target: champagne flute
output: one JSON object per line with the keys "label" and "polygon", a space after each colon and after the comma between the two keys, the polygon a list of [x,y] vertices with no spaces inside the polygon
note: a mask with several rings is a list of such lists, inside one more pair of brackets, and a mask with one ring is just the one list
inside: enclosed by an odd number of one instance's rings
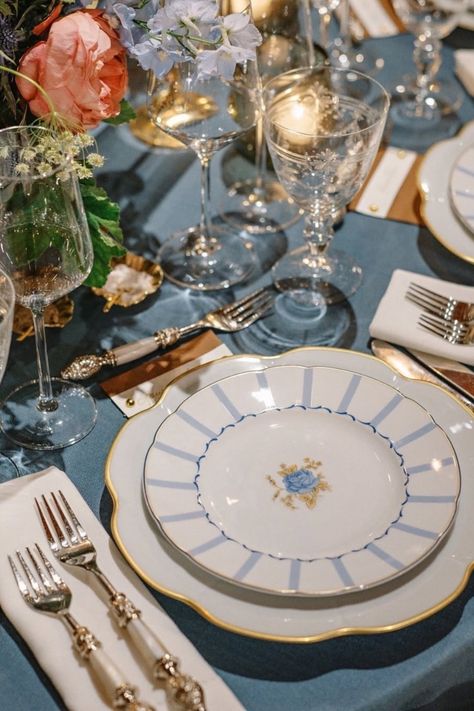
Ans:
{"label": "champagne flute", "polygon": [[17,444],[32,449],[54,450],[73,444],[86,435],[94,426],[97,414],[94,400],[81,386],[56,378],[51,378],[45,338],[44,311],[46,306],[80,285],[88,275],[92,266],[93,250],[76,174],[63,136],[48,128],[34,125],[7,128],[0,131],[0,260],[14,283],[17,301],[31,310],[34,324],[38,379],[19,386],[2,402],[1,427],[4,433]]}
{"label": "champagne flute", "polygon": [[[209,164],[214,153],[226,146],[255,126],[259,112],[258,78],[255,61],[248,60],[236,66],[231,79],[221,75],[201,76],[195,59],[178,62],[164,78],[150,76],[148,95],[149,116],[156,125],[195,151],[201,163],[201,184],[200,189],[201,215],[199,225],[173,235],[165,241],[159,252],[159,259],[166,276],[178,285],[201,291],[227,288],[247,279],[257,265],[254,245],[230,228],[213,224],[210,215],[210,185]],[[223,16],[237,12],[250,16],[250,5],[236,0],[222,0],[217,3],[219,16]]]}
{"label": "champagne flute", "polygon": [[[15,294],[13,285],[7,274],[0,268],[0,383],[6,368],[11,339],[12,327],[15,303]],[[4,454],[0,453],[0,483],[18,475],[18,471],[11,459]]]}

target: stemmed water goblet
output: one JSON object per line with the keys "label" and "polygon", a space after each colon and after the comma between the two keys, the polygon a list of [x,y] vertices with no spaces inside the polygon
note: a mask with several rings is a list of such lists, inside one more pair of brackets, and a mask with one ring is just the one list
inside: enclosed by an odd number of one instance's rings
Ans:
{"label": "stemmed water goblet", "polygon": [[[13,285],[7,274],[0,268],[0,383],[6,368],[10,345],[15,303],[15,294]],[[18,474],[18,470],[12,461],[4,454],[0,452],[0,482],[10,479]]]}
{"label": "stemmed water goblet", "polygon": [[14,283],[17,302],[31,310],[34,324],[38,379],[19,386],[8,395],[2,404],[0,415],[2,431],[17,444],[32,449],[59,449],[78,441],[93,428],[96,418],[95,402],[84,388],[58,378],[51,378],[45,338],[44,311],[46,306],[80,285],[90,272],[93,260],[93,250],[77,178],[64,136],[48,128],[33,125],[7,128],[0,131],[0,261]]}
{"label": "stemmed water goblet", "polygon": [[[241,237],[236,231],[222,225],[212,224],[209,207],[210,197],[209,163],[213,155],[255,126],[258,117],[260,103],[256,62],[249,59],[237,64],[230,77],[226,74],[202,74],[194,57],[178,62],[163,79],[150,74],[148,93],[148,108],[150,117],[156,125],[195,151],[201,163],[201,211],[200,224],[173,235],[165,241],[159,252],[159,258],[166,276],[178,285],[202,291],[226,288],[245,280],[256,267],[255,249],[249,240]],[[220,17],[237,13],[250,18],[250,4],[236,0],[222,0],[217,3]],[[193,110],[198,102],[200,111]],[[196,41],[197,52],[202,51]]]}
{"label": "stemmed water goblet", "polygon": [[[326,56],[322,49],[313,44],[311,20],[309,10],[309,0],[279,0],[275,2],[268,0],[255,0],[252,4],[253,19],[262,36],[262,43],[257,49],[257,61],[260,78],[263,85],[274,76],[298,67],[323,62]],[[255,127],[254,150],[255,175],[249,178],[239,180],[231,185],[229,191],[222,204],[221,214],[224,221],[252,234],[272,233],[287,228],[301,217],[301,212],[272,173],[267,168],[267,154],[263,131],[263,123],[261,118]]]}
{"label": "stemmed water goblet", "polygon": [[282,297],[275,307],[275,315],[268,318],[262,327],[280,334],[287,329],[285,347],[310,342],[321,344],[336,335],[338,311],[327,306],[344,300],[358,288],[362,279],[362,271],[353,258],[344,252],[328,248],[332,238],[335,213],[349,203],[361,186],[374,159],[381,140],[389,106],[389,96],[383,87],[372,78],[352,70],[344,70],[326,66],[302,68],[281,75],[271,80],[264,89],[264,125],[267,142],[277,174],[285,188],[306,214],[304,232],[306,244],[286,254],[273,268],[273,280]]}
{"label": "stemmed water goblet", "polygon": [[425,149],[435,141],[454,133],[459,126],[459,120],[455,113],[462,103],[463,95],[461,88],[452,78],[437,78],[442,63],[441,48],[441,40],[449,34],[455,27],[461,14],[468,8],[469,0],[393,0],[393,7],[405,26],[415,37],[413,57],[417,72],[415,76],[408,76],[398,81],[392,90],[392,101],[391,118],[394,126],[393,133],[393,142],[399,145],[420,150]]}

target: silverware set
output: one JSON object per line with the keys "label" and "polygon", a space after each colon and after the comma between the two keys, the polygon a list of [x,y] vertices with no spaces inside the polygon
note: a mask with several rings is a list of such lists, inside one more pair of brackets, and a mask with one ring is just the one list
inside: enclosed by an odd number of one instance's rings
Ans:
{"label": "silverware set", "polygon": [[61,371],[61,376],[66,379],[79,380],[85,380],[99,372],[105,366],[117,367],[142,357],[160,349],[167,348],[174,345],[184,337],[196,331],[212,328],[222,332],[236,332],[246,328],[268,313],[273,304],[274,296],[271,288],[263,287],[232,303],[224,305],[206,314],[198,321],[184,327],[170,327],[157,331],[150,337],[126,344],[104,352],[100,355],[81,355],[77,357]]}
{"label": "silverware set", "polygon": [[[180,671],[178,659],[171,655],[153,631],[141,617],[141,612],[126,595],[118,591],[98,565],[96,548],[75,514],[63,493],[59,491],[50,493],[50,502],[43,494],[41,500],[35,499],[42,527],[52,554],[61,564],[84,569],[94,576],[105,595],[104,599],[119,629],[143,661],[152,679],[165,688],[172,707],[186,711],[206,711],[203,689],[196,680]],[[112,708],[123,709],[130,711],[153,711],[153,707],[137,699],[137,692],[113,661],[101,648],[100,643],[87,628],[79,624],[69,611],[73,593],[36,542],[33,549],[27,547],[25,555],[16,550],[17,565],[12,555],[8,558],[19,590],[26,603],[36,610],[58,616],[66,625],[72,637],[74,649],[90,665],[91,671],[104,690]]]}
{"label": "silverware set", "polygon": [[418,320],[418,325],[425,330],[436,335],[453,344],[470,345],[474,343],[474,304],[447,297],[415,283],[410,283],[405,295],[408,300],[420,307],[423,311]]}

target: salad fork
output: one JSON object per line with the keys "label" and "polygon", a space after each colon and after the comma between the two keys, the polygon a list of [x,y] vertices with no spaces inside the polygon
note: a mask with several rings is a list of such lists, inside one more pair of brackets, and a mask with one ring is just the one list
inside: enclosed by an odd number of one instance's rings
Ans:
{"label": "salad fork", "polygon": [[468,345],[474,344],[474,323],[470,322],[456,321],[450,321],[431,315],[422,314],[419,319],[418,323],[423,329],[441,337],[449,342],[453,344]]}
{"label": "salad fork", "polygon": [[420,307],[425,311],[448,321],[474,321],[474,304],[458,300],[452,297],[447,297],[424,287],[411,281],[406,293],[406,298]]}
{"label": "salad fork", "polygon": [[176,707],[189,711],[206,711],[203,690],[196,680],[180,672],[178,659],[171,655],[150,628],[141,618],[141,612],[123,593],[119,593],[98,565],[96,548],[79,521],[63,493],[59,489],[58,494],[60,502],[54,492],[50,493],[56,513],[52,509],[46,497],[42,495],[42,504],[35,498],[42,526],[52,553],[63,564],[82,568],[93,574],[107,594],[108,606],[119,626],[127,630],[129,639],[150,670],[155,681],[164,683],[166,690]]}
{"label": "salad fork", "polygon": [[86,627],[79,624],[69,611],[72,595],[70,588],[56,571],[39,546],[35,543],[36,553],[42,564],[38,560],[28,546],[26,552],[35,572],[30,567],[21,552],[17,550],[16,555],[27,579],[27,583],[20,572],[13,558],[8,556],[9,562],[19,590],[26,603],[36,610],[54,615],[64,621],[73,641],[74,648],[83,660],[88,663],[96,679],[105,691],[112,708],[130,711],[154,711],[153,707],[138,700],[136,696],[136,689],[124,680],[125,676],[105,652],[101,650],[101,644]]}
{"label": "salad fork", "polygon": [[77,357],[61,371],[61,376],[66,379],[79,380],[84,380],[96,374],[105,366],[117,367],[147,355],[157,350],[175,345],[179,340],[195,331],[211,328],[223,332],[235,332],[245,329],[262,317],[270,310],[274,298],[269,287],[262,287],[239,300],[230,304],[224,305],[208,313],[198,321],[184,327],[171,327],[158,330],[150,337],[126,344],[104,352],[100,355],[81,355]]}

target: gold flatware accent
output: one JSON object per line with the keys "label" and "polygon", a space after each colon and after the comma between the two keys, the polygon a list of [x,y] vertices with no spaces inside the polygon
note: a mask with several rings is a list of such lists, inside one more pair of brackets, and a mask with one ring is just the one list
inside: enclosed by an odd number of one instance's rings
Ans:
{"label": "gold flatware accent", "polygon": [[[79,624],[69,611],[72,599],[72,593],[69,587],[57,572],[40,547],[35,543],[35,553],[27,546],[25,558],[17,549],[16,558],[24,573],[26,581],[12,556],[8,557],[15,580],[22,597],[29,606],[38,611],[55,615],[64,622],[72,639],[74,649],[89,666],[96,680],[102,686],[112,708],[127,711],[154,711],[154,707],[140,701],[136,695],[136,689],[125,680],[125,676],[112,660],[101,648],[101,644],[87,628]],[[32,567],[26,561],[27,556]],[[120,678],[125,681],[117,683]]]}
{"label": "gold flatware accent", "polygon": [[394,345],[378,339],[373,339],[370,344],[372,353],[390,366],[404,377],[430,383],[444,388],[451,394],[460,400],[467,408],[474,409],[474,401],[460,393],[460,392],[415,360],[415,358],[409,355]]}
{"label": "gold flatware accent", "polygon": [[159,349],[167,348],[175,344],[184,337],[196,331],[210,328],[225,332],[236,332],[248,327],[267,313],[272,306],[274,298],[273,293],[267,286],[252,293],[233,303],[224,305],[208,313],[201,320],[184,327],[172,327],[159,330],[150,337],[126,344],[104,352],[99,355],[88,354],[78,356],[60,372],[63,378],[75,380],[84,380],[96,374],[105,366],[120,366],[149,354]]}
{"label": "gold flatware accent", "polygon": [[50,493],[53,507],[43,494],[41,503],[35,499],[42,526],[52,553],[63,564],[84,569],[95,576],[106,594],[108,607],[119,627],[126,630],[128,639],[143,659],[155,681],[163,683],[168,694],[175,707],[188,711],[206,711],[203,690],[196,680],[180,672],[178,659],[170,654],[151,628],[141,618],[141,612],[123,593],[119,592],[98,565],[96,548],[79,521],[63,493],[58,490],[58,497],[54,492]]}

